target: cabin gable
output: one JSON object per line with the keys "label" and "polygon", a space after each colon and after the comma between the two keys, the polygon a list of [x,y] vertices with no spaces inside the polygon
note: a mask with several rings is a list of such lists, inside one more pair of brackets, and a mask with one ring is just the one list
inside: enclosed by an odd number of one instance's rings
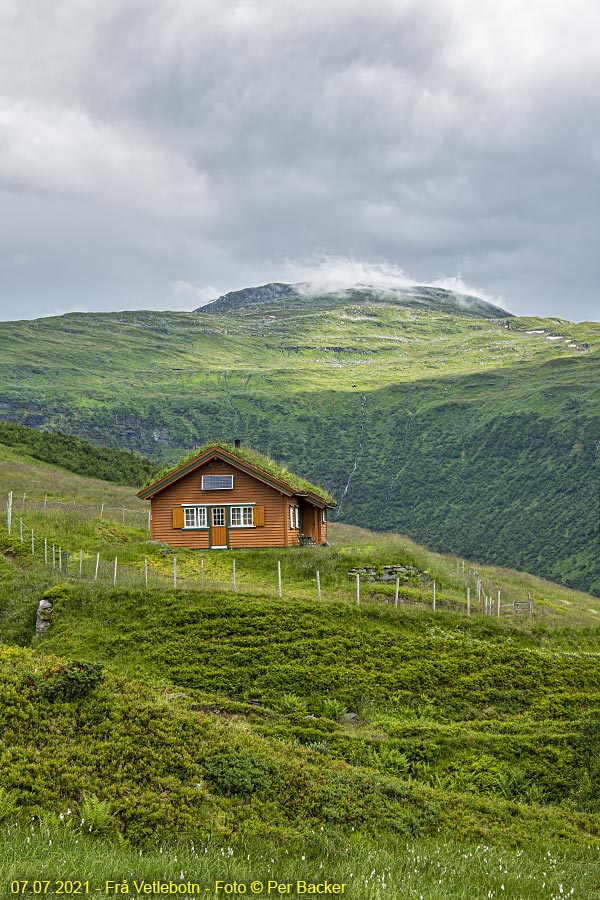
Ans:
{"label": "cabin gable", "polygon": [[300,491],[269,472],[262,470],[217,445],[168,472],[157,481],[140,491],[137,496],[151,500],[151,532],[154,539],[172,546],[204,550],[222,548],[248,548],[296,546],[306,540],[323,544],[327,539],[327,507],[334,504],[308,491]]}

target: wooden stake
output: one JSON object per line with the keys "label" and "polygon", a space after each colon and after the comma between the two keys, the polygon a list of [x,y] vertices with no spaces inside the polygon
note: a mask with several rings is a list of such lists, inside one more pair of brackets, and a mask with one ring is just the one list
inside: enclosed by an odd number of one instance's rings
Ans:
{"label": "wooden stake", "polygon": [[114,564],[113,587],[114,586],[116,586],[117,580],[117,557],[115,557]]}
{"label": "wooden stake", "polygon": [[59,571],[62,572],[62,550],[60,546],[59,546],[58,550],[59,554]]}
{"label": "wooden stake", "polygon": [[233,589],[235,593],[237,590],[236,569],[236,562],[234,558],[232,561]]}
{"label": "wooden stake", "polygon": [[173,586],[175,590],[177,587],[177,558],[175,554],[173,557]]}
{"label": "wooden stake", "polygon": [[360,605],[360,574],[356,572],[356,601],[357,605]]}
{"label": "wooden stake", "polygon": [[44,562],[46,566],[48,563],[48,552],[47,539],[45,536],[44,541]]}
{"label": "wooden stake", "polygon": [[144,560],[144,566],[145,584],[146,590],[148,587],[148,562],[146,557]]}
{"label": "wooden stake", "polygon": [[204,590],[205,584],[205,561],[203,557],[201,560],[201,586]]}
{"label": "wooden stake", "polygon": [[318,570],[317,569],[316,574],[317,590],[318,598],[319,602],[322,599],[321,594],[320,574]]}
{"label": "wooden stake", "polygon": [[81,579],[82,575],[82,569],[83,553],[82,549],[80,549],[79,560],[79,576]]}
{"label": "wooden stake", "polygon": [[102,503],[101,508],[100,514],[100,518],[103,518],[104,507],[104,503]]}
{"label": "wooden stake", "polygon": [[467,589],[467,615],[470,616],[471,612],[471,594],[469,586]]}
{"label": "wooden stake", "polygon": [[23,523],[22,518],[19,519],[20,529],[20,542],[23,543]]}
{"label": "wooden stake", "polygon": [[282,562],[278,561],[278,594],[281,599],[282,597],[282,584],[281,567],[281,563]]}
{"label": "wooden stake", "polygon": [[31,529],[31,551],[32,555],[35,555],[35,546],[34,535],[34,531],[35,530]]}
{"label": "wooden stake", "polygon": [[122,511],[122,523],[124,526],[125,522],[125,508],[123,508]]}
{"label": "wooden stake", "polygon": [[52,547],[52,566],[54,569],[56,565],[55,554],[55,546],[53,542]]}
{"label": "wooden stake", "polygon": [[497,597],[497,617],[500,618],[501,612],[501,592],[502,591],[498,590]]}
{"label": "wooden stake", "polygon": [[436,610],[436,584],[435,579],[432,584],[432,607],[434,613]]}
{"label": "wooden stake", "polygon": [[98,552],[97,554],[95,568],[94,581],[97,582],[99,563],[99,558],[100,554]]}
{"label": "wooden stake", "polygon": [[11,534],[12,513],[13,497],[13,491],[9,491],[7,499],[7,529],[9,537]]}
{"label": "wooden stake", "polygon": [[399,599],[399,578],[396,579],[395,588],[394,607],[396,608],[398,607]]}
{"label": "wooden stake", "polygon": [[65,573],[68,577],[69,571],[70,551],[65,551]]}
{"label": "wooden stake", "polygon": [[45,494],[44,499],[44,509],[48,508],[47,507],[47,494]]}

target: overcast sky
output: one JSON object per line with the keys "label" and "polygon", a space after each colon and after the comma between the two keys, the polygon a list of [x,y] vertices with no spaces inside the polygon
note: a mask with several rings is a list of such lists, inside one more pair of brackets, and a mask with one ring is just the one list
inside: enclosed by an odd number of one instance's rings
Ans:
{"label": "overcast sky", "polygon": [[190,309],[226,291],[267,282],[315,279],[325,284],[433,282],[465,284],[517,313],[555,315],[575,320],[600,318],[600,3],[589,0],[248,0],[0,0],[0,319],[25,318],[71,311],[137,308]]}

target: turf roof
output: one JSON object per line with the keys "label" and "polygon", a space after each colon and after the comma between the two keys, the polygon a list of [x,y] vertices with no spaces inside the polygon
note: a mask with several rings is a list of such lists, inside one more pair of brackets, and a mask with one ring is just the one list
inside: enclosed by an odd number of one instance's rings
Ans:
{"label": "turf roof", "polygon": [[232,455],[283,482],[298,492],[308,492],[328,503],[335,504],[333,497],[324,489],[289,471],[286,467],[267,456],[255,450],[245,447],[236,447],[230,444],[213,442],[204,445],[191,451],[182,458],[173,466],[165,468],[148,479],[141,488],[140,491],[159,481],[175,470],[212,449],[223,449]]}

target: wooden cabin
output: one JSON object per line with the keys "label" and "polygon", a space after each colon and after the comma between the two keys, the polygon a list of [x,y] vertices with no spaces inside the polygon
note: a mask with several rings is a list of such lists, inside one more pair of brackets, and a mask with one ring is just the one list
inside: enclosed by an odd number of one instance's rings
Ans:
{"label": "wooden cabin", "polygon": [[323,490],[291,474],[268,458],[249,449],[220,444],[210,444],[139,491],[137,496],[151,501],[151,537],[172,546],[206,550],[210,549],[283,547],[314,543],[323,544],[327,542],[327,511],[336,505],[334,500]]}

